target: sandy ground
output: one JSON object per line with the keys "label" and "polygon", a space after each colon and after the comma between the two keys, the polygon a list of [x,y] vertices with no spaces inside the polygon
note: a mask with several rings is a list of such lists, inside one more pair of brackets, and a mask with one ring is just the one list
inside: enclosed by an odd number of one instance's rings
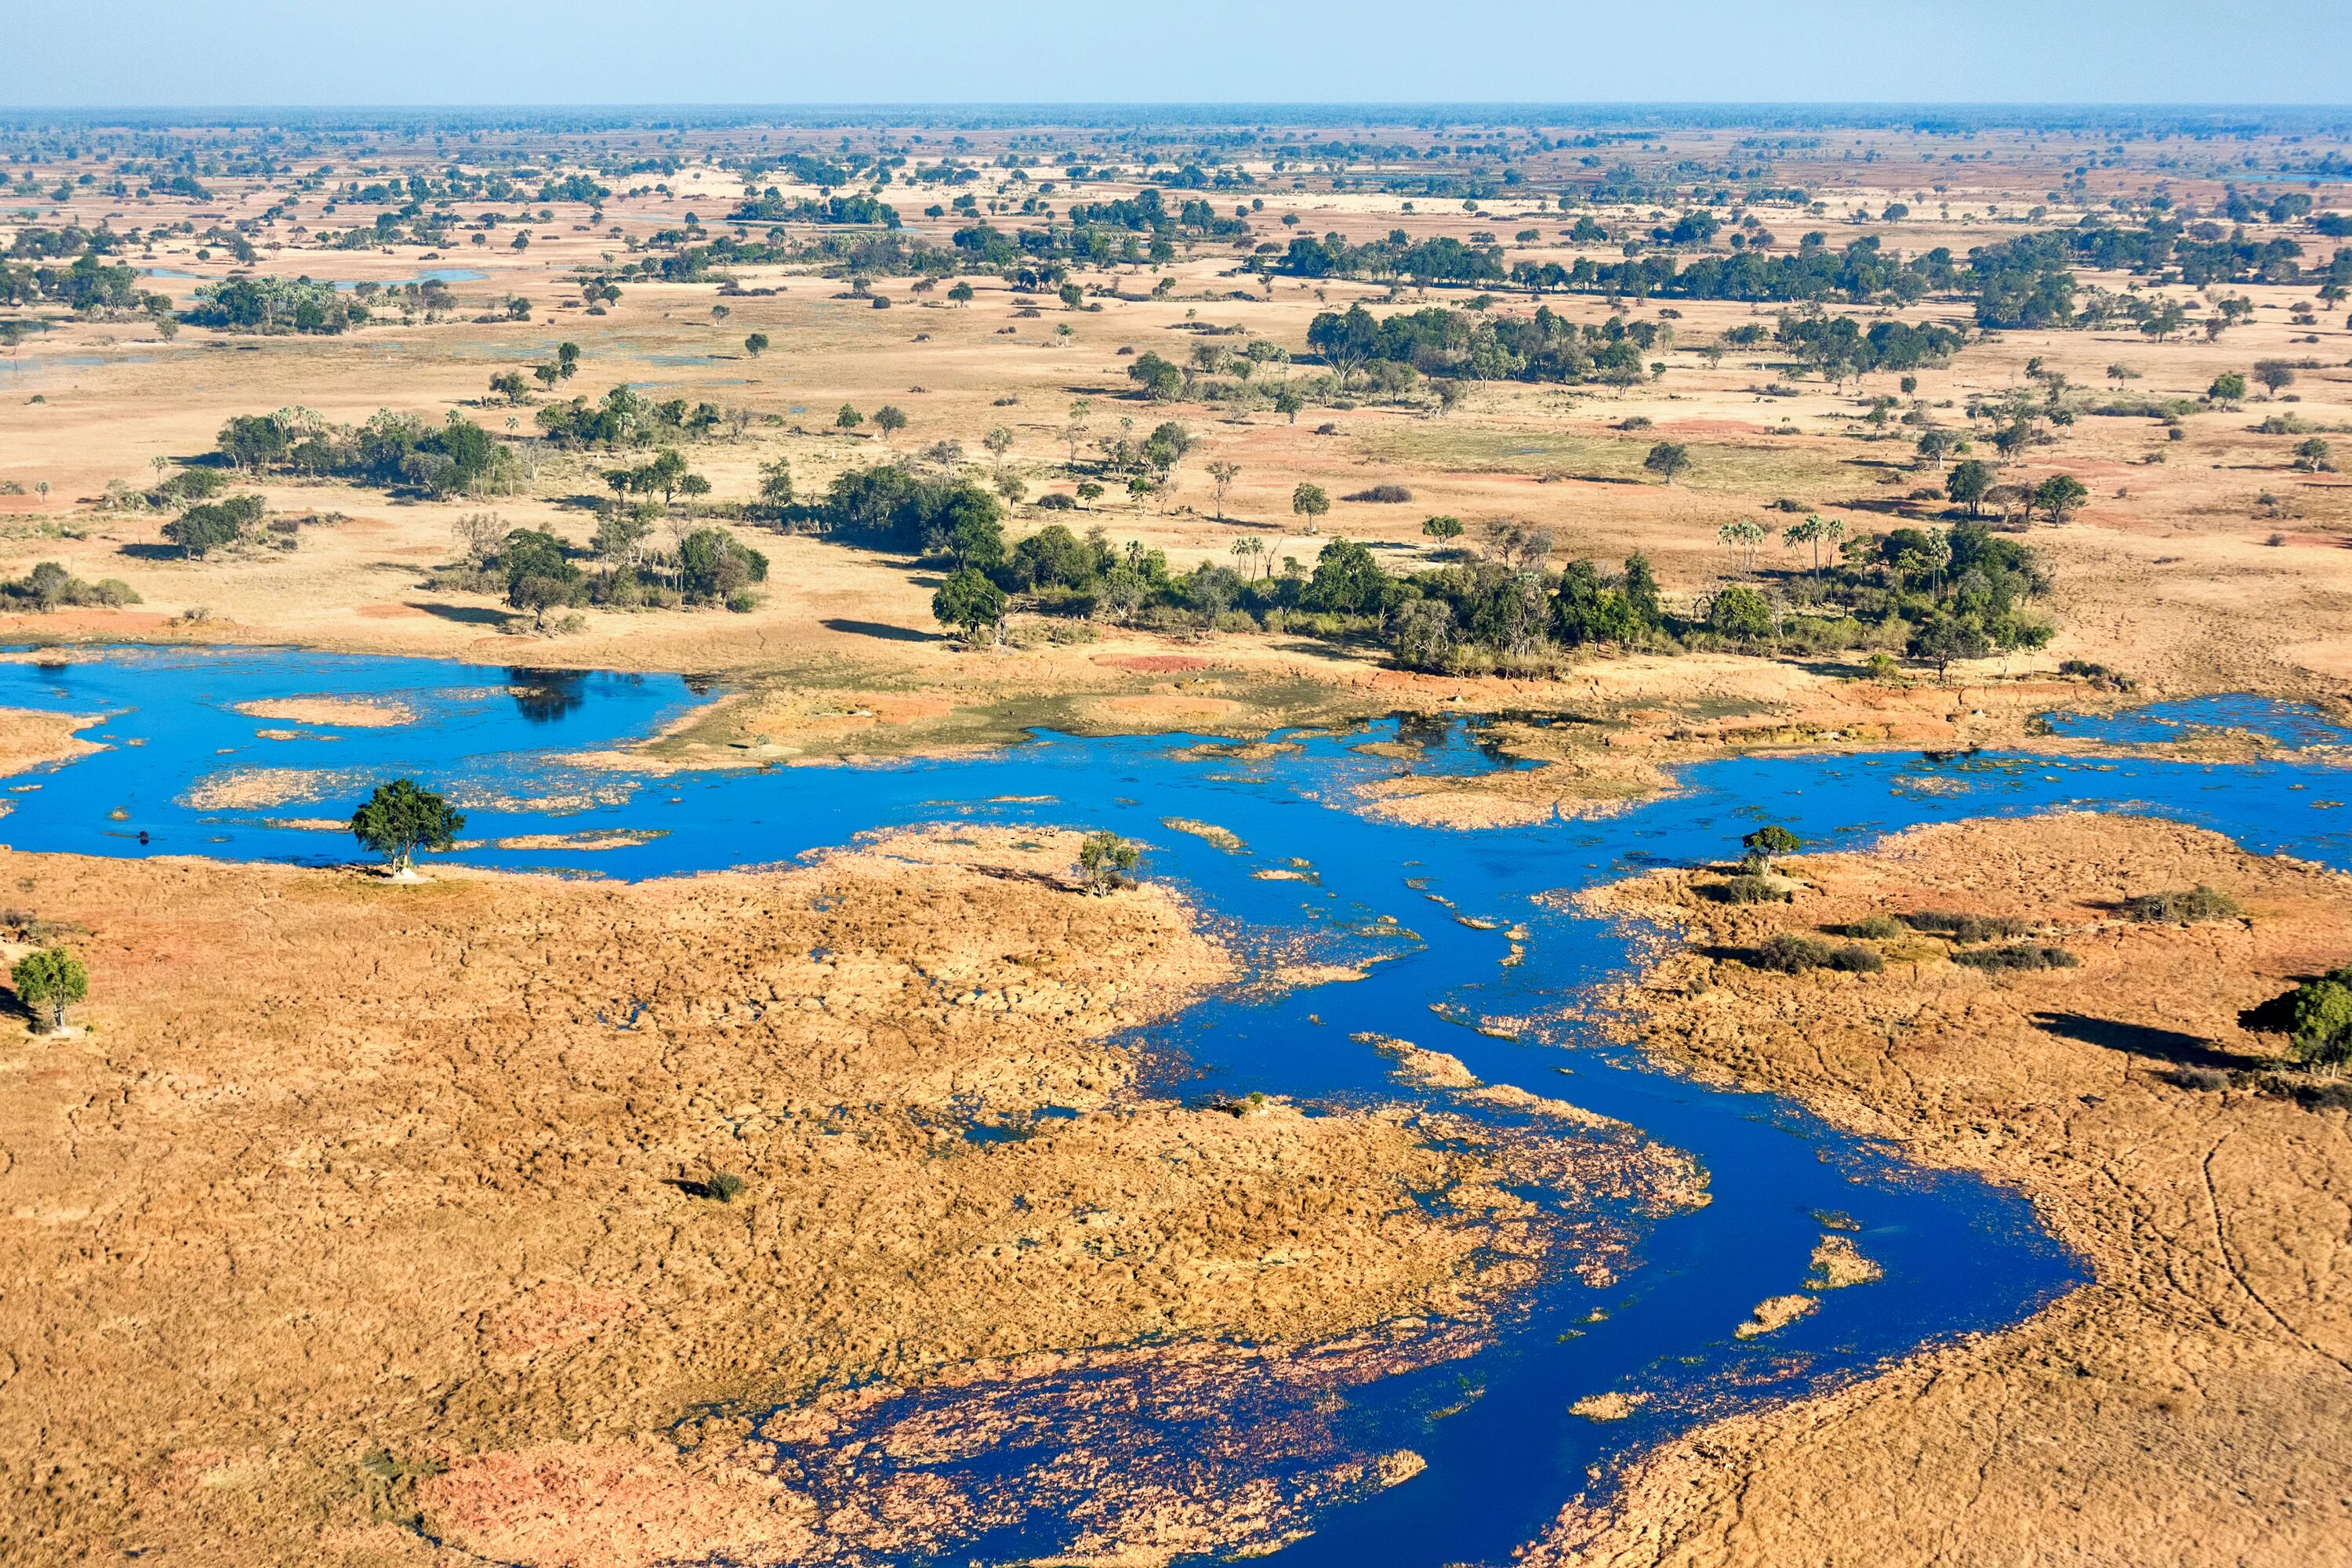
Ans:
{"label": "sandy ground", "polygon": [[[1925,1355],[1827,1396],[1709,1426],[1649,1458],[1566,1515],[1533,1563],[1585,1564],[2316,1563],[2352,1555],[2352,1468],[2330,1436],[2352,1423],[2352,1266],[2345,1251],[2352,1163],[2344,1109],[2314,1110],[2263,1087],[2259,1068],[2280,1043],[2243,1033],[2237,1015],[2347,955],[2352,878],[2240,852],[2214,834],[2147,819],[2061,816],[1918,828],[1870,852],[1790,862],[1811,888],[1790,907],[1736,910],[1694,894],[1706,875],[1666,871],[1607,891],[1602,908],[1685,928],[1691,945],[1666,953],[1623,994],[1630,1026],[1649,1048],[1702,1076],[1791,1093],[1835,1121],[1932,1163],[1977,1171],[2023,1189],[2053,1231],[2090,1262],[2096,1280],[2016,1329]],[[1771,975],[1727,957],[1768,934],[1931,908],[2036,921],[2081,959],[2080,968],[1995,978],[1948,963],[1935,939],[1895,940],[1883,975]],[[2238,897],[2246,918],[2194,926],[2124,924],[2120,899],[2202,882]],[[2201,1067],[2227,1087],[2187,1087],[2173,1075]]]}
{"label": "sandy ground", "polygon": [[[1455,1118],[1376,1108],[1309,1119],[1286,1105],[1187,1108],[1135,1090],[1136,1058],[1107,1037],[1235,977],[1235,961],[1179,900],[1154,887],[1094,899],[1065,886],[1075,836],[904,834],[798,868],[620,887],[452,870],[409,888],[365,872],[0,854],[13,900],[74,925],[94,984],[79,1037],[0,1042],[0,1556],[49,1562],[161,1550],[194,1563],[433,1561],[402,1521],[509,1562],[612,1565],[734,1542],[808,1560],[951,1529],[987,1506],[855,1468],[861,1447],[808,1436],[855,1414],[825,1404],[755,1446],[749,1414],[872,1378],[866,1399],[946,1376],[1034,1380],[1080,1363],[1175,1397],[1232,1404],[1232,1470],[1131,1482],[1121,1506],[1094,1511],[1097,1544],[1165,1552],[1276,1538],[1315,1496],[1399,1479],[1417,1460],[1366,1461],[1323,1433],[1311,1391],[1464,1353],[1484,1301],[1565,1239],[1602,1279],[1622,1239],[1550,1227],[1497,1182],[1581,1180],[1619,1197],[1655,1176],[1660,1202],[1691,1202],[1689,1170],[1632,1135],[1514,1150]],[[1269,1454],[1290,1455],[1309,1484],[1295,1495],[1224,1483]],[[811,1531],[818,1492],[872,1519]],[[1157,1342],[1200,1347],[1171,1361],[1116,1348]],[[699,1195],[716,1173],[741,1178],[731,1203]],[[1093,1458],[1097,1466],[1136,1433],[1105,1427]],[[967,1118],[1023,1135],[968,1142]]]}
{"label": "sandy ground", "polygon": [[17,774],[48,764],[70,761],[100,748],[100,743],[83,739],[76,732],[101,722],[101,716],[74,716],[26,710],[0,709],[0,774]]}

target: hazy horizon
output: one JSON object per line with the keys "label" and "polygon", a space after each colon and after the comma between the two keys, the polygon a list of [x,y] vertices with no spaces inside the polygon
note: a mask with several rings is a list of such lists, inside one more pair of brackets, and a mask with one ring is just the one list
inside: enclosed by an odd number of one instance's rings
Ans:
{"label": "hazy horizon", "polygon": [[125,0],[102,35],[62,9],[25,13],[0,67],[0,111],[583,110],[1236,108],[1517,109],[1551,107],[2305,110],[2338,107],[2346,50],[2309,43],[2339,36],[2352,5],[2291,5],[2281,0],[2090,0],[2063,8],[2017,0],[1928,1],[1870,16],[1819,0],[1692,0],[1668,12],[1501,0],[1464,26],[1392,0],[1268,7],[1205,0],[1172,21],[1106,5],[1045,0],[1008,16],[928,0],[857,12],[738,0],[679,0],[656,18],[612,0],[467,7],[430,0],[394,18],[339,26],[335,13],[286,0]]}

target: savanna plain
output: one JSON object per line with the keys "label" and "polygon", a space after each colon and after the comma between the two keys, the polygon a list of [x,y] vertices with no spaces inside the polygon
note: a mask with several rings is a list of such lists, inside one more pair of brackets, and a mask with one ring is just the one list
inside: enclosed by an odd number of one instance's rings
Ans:
{"label": "savanna plain", "polygon": [[[520,692],[564,669],[685,675],[699,698],[666,729],[570,761],[634,781],[873,769],[993,755],[1032,735],[1150,736],[1240,763],[1312,737],[1366,736],[1322,805],[1422,833],[1420,854],[1477,856],[1492,835],[1596,832],[1723,759],[1920,755],[2340,769],[2352,688],[2352,122],[2332,114],[1432,114],[1374,110],[1116,119],[1070,116],[0,118],[0,645],[27,665],[255,647],[451,661]],[[1423,1457],[1348,1440],[1348,1392],[1471,1357],[1548,1278],[1639,1278],[1644,1237],[1707,1204],[1707,1172],[1636,1126],[1473,1077],[1454,1057],[1380,1036],[1397,1095],[1194,1097],[1140,1039],[1211,999],[1349,986],[1362,965],[1231,921],[1099,823],[900,825],[803,858],[641,879],[480,868],[433,777],[342,802],[252,747],[421,722],[399,700],[289,687],[231,715],[190,809],[278,813],[353,865],[255,863],[106,846],[0,849],[17,1020],[0,1023],[0,1556],[11,1562],[533,1565],[1045,1560],[1139,1564],[1282,1550],[1369,1496],[1412,1500]],[[1636,1434],[1555,1499],[1518,1555],[1547,1564],[2316,1563],[2352,1558],[2352,888],[2342,851],[2269,855],[2156,810],[1966,817],[1810,846],[1759,809],[1707,859],[1560,893],[1585,919],[1640,933],[1624,973],[1559,1004],[1605,1048],[1715,1089],[1769,1091],[1843,1137],[2021,1193],[2083,1281],[2017,1320],[1668,1430],[1607,1385],[1557,1416]],[[959,1390],[962,1444],[1072,1432],[1052,1547],[980,1545],[1011,1505],[924,1469]],[[1826,1224],[1810,1282],[1721,1331],[1765,1348],[1881,1277],[1869,1241]],[[110,715],[0,711],[0,770],[67,792]],[[1439,768],[1366,727],[1402,715],[1405,732],[1472,726],[1490,766]],[[1213,1428],[1217,1463],[1138,1443],[1160,1409]],[[2304,730],[2196,717],[2217,696],[2264,699]],[[585,856],[634,840],[571,833],[553,802],[540,843]],[[2188,713],[2118,734],[2056,718]]]}

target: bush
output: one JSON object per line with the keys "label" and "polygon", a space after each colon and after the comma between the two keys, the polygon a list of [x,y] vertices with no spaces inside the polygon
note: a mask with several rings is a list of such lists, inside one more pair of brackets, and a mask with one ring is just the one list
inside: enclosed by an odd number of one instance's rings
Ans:
{"label": "bush", "polygon": [[94,584],[71,575],[57,562],[42,562],[24,577],[0,582],[0,603],[10,608],[29,608],[46,613],[62,605],[119,607],[141,603],[140,595],[120,578],[105,578]]}
{"label": "bush", "polygon": [[1833,946],[1812,938],[1791,933],[1777,933],[1755,950],[1750,962],[1757,967],[1783,973],[1798,973],[1815,967],[1851,973],[1878,973],[1885,969],[1885,960],[1875,950],[1853,943]]}
{"label": "bush", "polygon": [[1342,497],[1349,502],[1407,503],[1412,500],[1412,492],[1405,486],[1384,483]]}
{"label": "bush", "polygon": [[2080,963],[2076,956],[2063,948],[2032,943],[2014,943],[1997,948],[1979,948],[1956,952],[1951,956],[1954,963],[1990,972],[2030,971],[2074,968]]}
{"label": "bush", "polygon": [[2179,1088],[2197,1090],[2216,1090],[2229,1088],[2232,1080],[2230,1072],[2214,1068],[2199,1066],[2177,1066],[2162,1075],[2170,1082]]}
{"label": "bush", "polygon": [[1730,877],[1714,888],[1714,895],[1723,902],[1740,905],[1793,901],[1793,890],[1780,886],[1771,879],[1759,875],[1743,873]]}
{"label": "bush", "polygon": [[1975,942],[2022,935],[2029,928],[2027,923],[2011,918],[1958,913],[1948,911],[1927,910],[1903,915],[1902,920],[1914,930],[1947,937],[1958,942]]}
{"label": "bush", "polygon": [[1889,940],[1905,935],[1906,928],[1896,921],[1885,916],[1872,916],[1837,928],[1838,933],[1848,937],[1875,940]]}
{"label": "bush", "polygon": [[2140,895],[2126,900],[2122,910],[2127,919],[2143,923],[2168,923],[2234,919],[2243,911],[2236,900],[2228,894],[2201,883],[2192,889]]}
{"label": "bush", "polygon": [[701,1185],[703,1195],[723,1204],[730,1203],[745,1189],[746,1184],[743,1178],[730,1173],[718,1172],[712,1173]]}

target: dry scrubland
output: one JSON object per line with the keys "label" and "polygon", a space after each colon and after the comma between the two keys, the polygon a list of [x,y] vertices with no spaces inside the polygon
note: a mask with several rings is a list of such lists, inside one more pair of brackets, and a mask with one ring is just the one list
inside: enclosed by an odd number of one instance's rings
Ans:
{"label": "dry scrubland", "polygon": [[[1651,1050],[1706,1078],[1790,1093],[1837,1122],[1934,1164],[1978,1171],[2023,1189],[2053,1232],[2089,1261],[2095,1280],[2016,1329],[1926,1355],[1826,1396],[1713,1425],[1633,1465],[1619,1493],[1569,1511],[1533,1562],[1587,1564],[2032,1563],[2226,1564],[2337,1561],[2352,1550],[2352,1469],[2333,1436],[2352,1423],[2352,1262],[2345,1255],[2352,1159],[2344,1108],[2311,1109],[2265,1087],[2261,1069],[2275,1045],[2242,1030],[2239,1015],[2342,959],[2352,916],[2352,878],[2296,862],[2246,855],[2215,834],[2154,820],[2065,815],[1915,829],[1866,854],[1812,856],[1788,865],[1809,887],[1793,904],[1735,910],[1702,896],[1705,874],[1663,873],[1605,891],[1600,908],[1681,928],[1690,946],[1662,956],[1622,996],[1631,1029]],[[1887,943],[1884,973],[1777,975],[1735,961],[1765,937],[1922,910],[2003,916],[2032,922],[2080,957],[2079,968],[1993,976],[1948,962],[1945,942],[1915,935]],[[2243,918],[2192,925],[2126,923],[2117,913],[2125,898],[2204,883],[2234,895]]]}

